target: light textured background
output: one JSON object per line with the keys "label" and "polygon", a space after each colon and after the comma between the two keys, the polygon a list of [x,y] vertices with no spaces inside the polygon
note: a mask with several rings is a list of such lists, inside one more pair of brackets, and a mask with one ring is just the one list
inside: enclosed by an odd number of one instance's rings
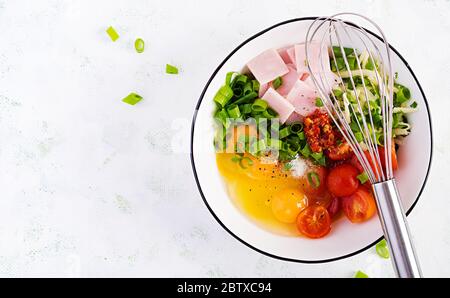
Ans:
{"label": "light textured background", "polygon": [[[298,0],[282,1],[195,1],[153,0],[115,1],[62,0],[44,1],[0,0],[0,276],[166,276],[257,277],[312,276],[349,277],[359,268],[373,276],[394,276],[389,261],[378,258],[373,249],[354,257],[329,264],[309,265],[284,262],[262,256],[236,241],[217,224],[202,202],[194,181],[188,154],[189,126],[195,105],[203,87],[215,67],[238,44],[253,34],[275,23],[294,17],[331,14],[342,11],[362,12],[372,17],[384,28],[392,43],[404,56],[415,71],[428,97],[433,116],[435,147],[432,171],[422,198],[409,218],[424,272],[428,276],[450,276],[450,186],[448,175],[450,164],[450,86],[448,76],[450,72],[450,0],[402,1],[302,1]],[[119,100],[133,90],[144,96],[146,100],[135,106],[128,106]],[[112,24],[122,36],[115,44],[110,41],[104,31]],[[180,66],[182,74],[172,77],[164,73],[165,62]],[[135,54],[133,43],[136,36],[146,40],[146,52]],[[183,137],[181,143],[171,144],[173,134]]]}

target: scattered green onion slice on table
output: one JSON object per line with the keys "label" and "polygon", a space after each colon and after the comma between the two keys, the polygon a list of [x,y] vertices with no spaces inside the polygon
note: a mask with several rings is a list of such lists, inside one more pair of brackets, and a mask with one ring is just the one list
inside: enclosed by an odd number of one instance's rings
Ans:
{"label": "scattered green onion slice on table", "polygon": [[135,93],[130,93],[127,97],[123,98],[122,101],[131,105],[134,105],[139,102],[143,99],[143,97]]}
{"label": "scattered green onion slice on table", "polygon": [[145,44],[143,39],[139,38],[138,37],[135,41],[135,48],[137,53],[143,53],[145,48]]}
{"label": "scattered green onion slice on table", "polygon": [[359,270],[355,273],[354,277],[357,278],[369,278],[369,276],[365,273]]}
{"label": "scattered green onion slice on table", "polygon": [[119,35],[116,31],[111,25],[110,27],[108,27],[106,31],[109,36],[114,43],[119,37]]}
{"label": "scattered green onion slice on table", "polygon": [[178,68],[172,65],[168,64],[166,64],[166,73],[169,74],[177,74],[179,73]]}
{"label": "scattered green onion slice on table", "polygon": [[389,251],[387,245],[387,243],[385,239],[382,240],[376,244],[376,251],[379,256],[386,259],[389,258]]}

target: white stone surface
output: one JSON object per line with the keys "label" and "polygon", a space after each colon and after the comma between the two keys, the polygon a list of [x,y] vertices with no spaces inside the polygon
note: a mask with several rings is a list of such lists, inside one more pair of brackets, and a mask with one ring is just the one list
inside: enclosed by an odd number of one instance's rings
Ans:
{"label": "white stone surface", "polygon": [[[433,118],[435,145],[432,172],[422,198],[409,218],[425,276],[450,276],[450,185],[448,175],[450,164],[450,86],[448,78],[450,71],[450,0],[386,1],[296,1],[206,1],[142,0],[126,1],[50,0],[44,1],[0,0],[0,276],[103,276],[192,277],[196,276],[227,277],[313,277],[317,276],[350,277],[358,268],[373,276],[394,276],[389,261],[379,258],[372,249],[349,259],[326,264],[312,265],[283,262],[260,255],[235,240],[217,224],[204,205],[195,185],[189,159],[187,142],[174,149],[170,141],[173,134],[189,137],[189,126],[195,105],[205,83],[219,62],[238,44],[258,31],[283,20],[304,16],[327,15],[341,11],[357,11],[372,17],[384,28],[392,43],[410,63],[422,85],[429,100]],[[129,106],[119,101],[133,90],[146,98],[136,106]],[[133,42],[139,36],[147,42],[144,54],[135,54]],[[164,74],[165,62],[180,66],[180,75],[172,76]],[[116,43],[111,42],[104,31],[112,24],[121,36]]]}

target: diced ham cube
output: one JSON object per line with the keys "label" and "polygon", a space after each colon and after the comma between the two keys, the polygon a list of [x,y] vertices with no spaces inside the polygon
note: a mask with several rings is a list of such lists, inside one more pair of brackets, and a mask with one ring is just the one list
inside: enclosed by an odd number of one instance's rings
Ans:
{"label": "diced ham cube", "polygon": [[286,64],[294,64],[297,62],[294,60],[292,60],[287,51],[289,49],[294,47],[291,46],[286,46],[288,47],[284,47],[277,50],[279,54],[285,63]]}
{"label": "diced ham cube", "polygon": [[266,84],[260,84],[259,92],[258,92],[259,94],[258,95],[260,98],[265,94],[268,89],[270,84],[268,83],[264,83]]}
{"label": "diced ham cube", "polygon": [[263,99],[268,103],[270,107],[278,113],[279,120],[281,124],[285,123],[287,119],[291,116],[295,109],[293,105],[277,92],[277,91],[270,87],[267,91],[262,98]]}
{"label": "diced ham cube", "polygon": [[250,70],[260,84],[264,84],[269,82],[277,78],[286,74],[289,70],[288,68],[279,54],[275,49],[271,49],[262,53],[251,60],[247,65]]}
{"label": "diced ham cube", "polygon": [[302,116],[306,116],[312,112],[316,109],[315,101],[317,97],[317,93],[314,89],[309,86],[304,82],[300,80],[298,80],[292,89],[287,96],[287,100],[294,106],[295,112]]}
{"label": "diced ham cube", "polygon": [[282,77],[282,85],[277,89],[276,90],[279,94],[285,97],[290,92],[292,88],[299,79],[300,77],[295,68],[292,64],[288,64],[289,72]]}
{"label": "diced ham cube", "polygon": [[[318,81],[320,86],[322,86],[324,90],[323,90],[326,94],[330,94],[334,86],[338,83],[338,78],[333,72],[329,71],[325,72],[327,73],[319,74],[315,74],[315,76]],[[309,86],[317,91],[318,96],[320,97],[320,93],[317,89],[311,76],[309,76],[304,82]],[[322,77],[323,83],[321,80]]]}
{"label": "diced ham cube", "polygon": [[286,50],[287,56],[288,56],[290,61],[292,61],[289,63],[294,63],[292,64],[296,65],[295,48],[295,46],[292,46]]}
{"label": "diced ham cube", "polygon": [[294,111],[291,115],[286,121],[287,124],[290,124],[296,122],[302,122],[304,117]]}
{"label": "diced ham cube", "polygon": [[[308,54],[312,73],[316,73],[330,71],[330,64],[328,52],[328,48],[326,44],[321,45],[320,43],[316,42],[310,42],[308,48]],[[297,71],[300,73],[305,72],[309,72],[306,56],[305,44],[296,44],[295,47],[295,55]]]}

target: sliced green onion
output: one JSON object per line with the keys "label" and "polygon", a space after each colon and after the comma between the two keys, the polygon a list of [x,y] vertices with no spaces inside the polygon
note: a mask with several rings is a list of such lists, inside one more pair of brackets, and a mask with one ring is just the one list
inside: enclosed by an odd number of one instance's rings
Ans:
{"label": "sliced green onion", "polygon": [[214,98],[214,101],[220,105],[222,107],[226,105],[229,100],[233,97],[233,92],[230,86],[226,85],[224,85],[219,89]]}
{"label": "sliced green onion", "polygon": [[177,74],[179,73],[178,68],[172,65],[168,64],[166,64],[166,73],[169,74]]}
{"label": "sliced green onion", "polygon": [[130,93],[129,95],[122,99],[122,101],[131,105],[134,105],[139,102],[143,99],[143,97],[135,93]]}
{"label": "sliced green onion", "polygon": [[272,83],[272,85],[275,90],[279,88],[283,83],[283,81],[281,77],[277,77]]}
{"label": "sliced green onion", "polygon": [[256,98],[257,98],[258,94],[259,93],[253,92],[250,93],[238,99],[233,103],[239,105],[241,104],[248,103],[252,100]]}
{"label": "sliced green onion", "polygon": [[252,80],[252,83],[253,91],[258,92],[259,92],[260,86],[259,82],[256,80]]}
{"label": "sliced green onion", "polygon": [[316,107],[323,107],[324,105],[321,99],[320,98],[316,98],[315,103]]}
{"label": "sliced green onion", "polygon": [[376,251],[379,256],[383,258],[388,259],[389,257],[389,252],[385,238],[378,243],[376,245]]}
{"label": "sliced green onion", "polygon": [[313,158],[313,159],[317,161],[318,160],[323,156],[323,152],[322,151],[320,152],[314,152],[309,155]]}
{"label": "sliced green onion", "polygon": [[242,74],[238,74],[234,79],[232,82],[233,87],[236,84],[240,84],[244,85],[247,82],[248,78],[247,76]]}
{"label": "sliced green onion", "polygon": [[301,149],[299,144],[297,143],[289,143],[288,146],[288,153],[293,156],[297,154],[300,150]]}
{"label": "sliced green onion", "polygon": [[396,94],[396,100],[399,104],[403,103],[407,101],[411,98],[411,94],[409,89],[405,87],[402,86],[395,94]]}
{"label": "sliced green onion", "polygon": [[339,89],[333,89],[332,91],[335,96],[335,97],[339,97],[343,95],[343,91]]}
{"label": "sliced green onion", "polygon": [[138,37],[135,41],[135,48],[137,53],[143,53],[145,48],[145,44],[143,39],[139,38]]}
{"label": "sliced green onion", "polygon": [[240,111],[239,106],[235,105],[232,105],[228,107],[227,110],[229,116],[234,119],[239,118],[241,116],[241,112]]}
{"label": "sliced green onion", "polygon": [[365,68],[369,70],[374,70],[375,68],[374,63],[372,59],[373,58],[369,58],[366,64]]}
{"label": "sliced green onion", "polygon": [[263,151],[267,148],[266,143],[264,139],[257,140],[259,141],[253,143],[250,147],[250,153],[255,154],[256,154]]}
{"label": "sliced green onion", "polygon": [[415,101],[409,106],[412,108],[417,108],[418,105],[416,101]]}
{"label": "sliced green onion", "polygon": [[312,152],[308,144],[307,143],[301,151],[300,149],[300,153],[305,157],[308,158]]}
{"label": "sliced green onion", "polygon": [[241,113],[245,115],[250,114],[252,111],[252,104],[245,104],[240,106]]}
{"label": "sliced green onion", "polygon": [[355,278],[369,278],[369,276],[365,273],[359,270],[355,273],[354,279]]}
{"label": "sliced green onion", "polygon": [[362,184],[366,183],[369,179],[367,173],[365,172],[360,173],[362,174],[357,175],[357,178],[360,182]]}
{"label": "sliced green onion", "polygon": [[277,117],[278,115],[274,110],[268,107],[262,114],[262,116],[268,119],[271,119]]}
{"label": "sliced green onion", "polygon": [[279,138],[282,139],[283,139],[290,135],[291,131],[290,133],[290,127],[285,127],[279,131]]}
{"label": "sliced green onion", "polygon": [[312,187],[316,189],[319,188],[319,187],[321,183],[319,175],[315,172],[309,172],[307,175],[308,182]]}
{"label": "sliced green onion", "polygon": [[[240,164],[241,168],[246,169],[250,166],[254,165],[253,164],[253,160],[248,157],[242,157],[240,161],[239,162],[239,166]],[[244,164],[246,163],[247,165]]]}
{"label": "sliced green onion", "polygon": [[253,92],[253,87],[251,82],[247,82],[244,87],[243,90],[243,94],[246,95],[252,92]]}
{"label": "sliced green onion", "polygon": [[215,119],[219,120],[224,126],[226,125],[226,121],[228,117],[229,118],[228,114],[225,109],[224,109],[217,111],[215,115]]}
{"label": "sliced green onion", "polygon": [[231,161],[237,163],[241,161],[242,157],[238,155],[234,155],[231,159]]}
{"label": "sliced green onion", "polygon": [[119,35],[116,31],[111,25],[110,27],[108,27],[106,31],[109,36],[114,43],[119,37]]}
{"label": "sliced green onion", "polygon": [[[341,57],[343,56],[342,53],[340,46],[333,46],[333,51],[335,56],[337,57]],[[354,50],[351,48],[344,47],[344,52],[346,56],[350,55],[350,54],[354,53]]]}
{"label": "sliced green onion", "polygon": [[283,169],[286,171],[290,171],[288,170],[292,169],[293,166],[292,163],[285,163],[283,167]]}
{"label": "sliced green onion", "polygon": [[303,124],[300,122],[294,122],[296,123],[292,123],[289,127],[291,133],[293,134],[297,134],[303,131]]}
{"label": "sliced green onion", "polygon": [[306,138],[306,137],[303,131],[297,134],[297,136],[298,136],[300,140],[305,140]]}
{"label": "sliced green onion", "polygon": [[349,65],[350,70],[355,70],[357,67],[357,62],[355,57],[347,57],[347,61]]}
{"label": "sliced green onion", "polygon": [[357,132],[354,133],[354,134],[357,141],[359,143],[363,141],[363,136],[361,132],[359,131]]}
{"label": "sliced green onion", "polygon": [[228,72],[226,76],[225,85],[230,86],[231,84],[231,80],[232,82],[233,75],[238,74],[237,72]]}
{"label": "sliced green onion", "polygon": [[252,110],[256,112],[262,112],[266,110],[268,106],[268,103],[264,100],[260,99],[256,99],[252,105]]}

